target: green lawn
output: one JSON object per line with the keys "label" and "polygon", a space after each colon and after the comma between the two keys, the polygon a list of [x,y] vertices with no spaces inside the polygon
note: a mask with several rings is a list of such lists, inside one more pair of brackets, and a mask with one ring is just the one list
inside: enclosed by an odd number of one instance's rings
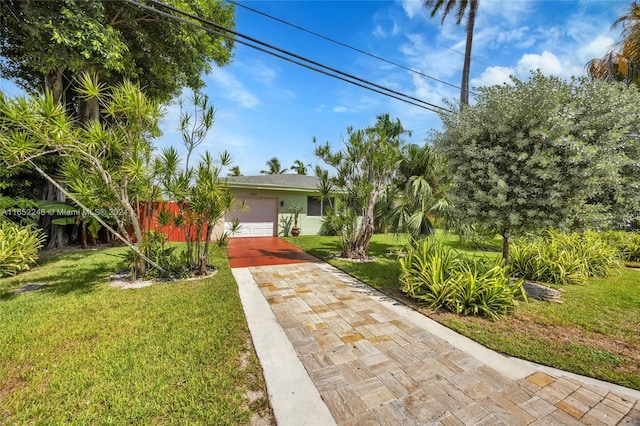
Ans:
{"label": "green lawn", "polygon": [[[564,303],[560,304],[532,300],[519,306],[516,313],[503,320],[494,322],[479,318],[463,317],[448,313],[430,311],[420,306],[400,292],[398,282],[399,268],[396,252],[402,249],[405,240],[391,235],[375,235],[370,246],[370,254],[378,258],[375,263],[353,263],[330,258],[330,254],[336,254],[338,250],[336,237],[304,236],[287,240],[352,275],[375,288],[409,305],[450,328],[502,353],[640,390],[640,271],[627,269],[607,279],[592,279],[584,286],[565,286],[561,288]],[[499,256],[500,243],[497,239],[488,245],[493,251],[484,247],[480,250],[459,245],[456,237],[439,233],[438,238],[444,243],[466,253],[476,255]]]}
{"label": "green lawn", "polygon": [[[124,290],[110,287],[106,283],[109,273],[123,267],[119,255],[125,251],[121,247],[59,254],[43,260],[30,271],[11,278],[0,279],[0,424],[249,424],[253,413],[267,413],[269,409],[266,396],[250,402],[248,395],[264,391],[262,372],[250,342],[250,336],[234,280],[223,249],[214,254],[213,263],[221,268],[215,276],[199,280],[157,284],[145,288]],[[14,295],[13,290],[29,282],[47,282],[49,286],[33,292]]]}

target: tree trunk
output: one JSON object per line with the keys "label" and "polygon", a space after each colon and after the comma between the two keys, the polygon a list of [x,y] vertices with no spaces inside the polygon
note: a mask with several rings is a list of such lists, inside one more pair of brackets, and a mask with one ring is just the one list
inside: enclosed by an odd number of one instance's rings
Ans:
{"label": "tree trunk", "polygon": [[[64,225],[57,225],[52,222],[56,215],[47,215],[43,217],[42,225],[43,229],[48,236],[48,240],[47,249],[57,249],[64,248],[67,244]],[[44,196],[44,200],[51,201],[66,202],[66,195],[49,182],[47,182]]]}
{"label": "tree trunk", "polygon": [[504,258],[505,265],[507,265],[509,260],[509,231],[507,230],[503,230],[502,235],[503,241],[502,254],[503,260]]}
{"label": "tree trunk", "polygon": [[88,246],[87,241],[87,235],[86,218],[82,218],[81,223],[81,248],[85,250]]}
{"label": "tree trunk", "polygon": [[479,0],[471,0],[468,18],[466,28],[466,40],[464,60],[462,75],[460,106],[461,111],[465,106],[469,105],[469,83],[473,35]]}
{"label": "tree trunk", "polygon": [[84,124],[91,122],[89,121],[99,120],[99,102],[98,98],[92,98],[87,100],[81,99],[79,103],[79,115],[80,121]]}
{"label": "tree trunk", "polygon": [[58,68],[51,71],[45,76],[45,89],[51,92],[54,102],[61,104],[63,103],[63,97],[64,91],[63,80],[64,68]]}
{"label": "tree trunk", "polygon": [[[65,226],[52,223],[54,217],[50,215],[43,216],[41,225],[48,238],[47,248],[50,249],[62,248],[66,246]],[[64,69],[58,68],[49,72],[45,77],[45,89],[51,92],[53,98],[56,103],[63,103],[63,77]],[[66,202],[66,196],[53,185],[47,181],[43,199],[49,201],[53,201]]]}
{"label": "tree trunk", "polygon": [[369,244],[374,232],[374,208],[380,191],[374,189],[371,193],[367,204],[363,212],[361,226],[353,241],[349,242],[347,252],[347,258],[357,260],[366,260],[368,257],[368,250]]}

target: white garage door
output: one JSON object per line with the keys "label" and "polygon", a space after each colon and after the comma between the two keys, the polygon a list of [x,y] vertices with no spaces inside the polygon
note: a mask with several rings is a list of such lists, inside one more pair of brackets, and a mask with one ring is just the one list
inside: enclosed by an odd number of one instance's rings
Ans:
{"label": "white garage door", "polygon": [[276,236],[277,214],[277,204],[278,200],[275,198],[250,198],[236,197],[237,205],[241,205],[243,199],[248,209],[245,213],[237,208],[227,213],[225,217],[225,230],[230,231],[231,224],[236,218],[240,221],[241,225],[240,231],[233,236],[238,237]]}

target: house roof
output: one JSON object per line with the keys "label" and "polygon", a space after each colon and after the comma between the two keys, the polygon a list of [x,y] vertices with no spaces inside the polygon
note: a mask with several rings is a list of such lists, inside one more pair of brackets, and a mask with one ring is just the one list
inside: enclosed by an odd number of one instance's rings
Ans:
{"label": "house roof", "polygon": [[227,177],[228,183],[231,188],[271,189],[272,190],[310,192],[316,192],[319,183],[321,179],[315,176],[292,174],[272,174],[268,175],[248,176],[233,176]]}

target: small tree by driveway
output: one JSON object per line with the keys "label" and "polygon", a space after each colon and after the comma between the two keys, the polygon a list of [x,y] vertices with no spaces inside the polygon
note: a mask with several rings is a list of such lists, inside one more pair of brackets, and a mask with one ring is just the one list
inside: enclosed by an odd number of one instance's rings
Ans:
{"label": "small tree by driveway", "polygon": [[401,147],[401,136],[409,132],[403,128],[399,119],[391,120],[388,114],[377,116],[376,124],[361,130],[347,129],[347,137],[344,150],[332,151],[328,142],[316,148],[315,154],[328,165],[334,168],[336,173],[331,179],[334,186],[343,188],[345,192],[341,206],[336,209],[335,213],[334,229],[341,238],[341,255],[350,259],[367,260],[369,243],[374,231],[374,208],[378,199],[394,177],[402,160]]}

